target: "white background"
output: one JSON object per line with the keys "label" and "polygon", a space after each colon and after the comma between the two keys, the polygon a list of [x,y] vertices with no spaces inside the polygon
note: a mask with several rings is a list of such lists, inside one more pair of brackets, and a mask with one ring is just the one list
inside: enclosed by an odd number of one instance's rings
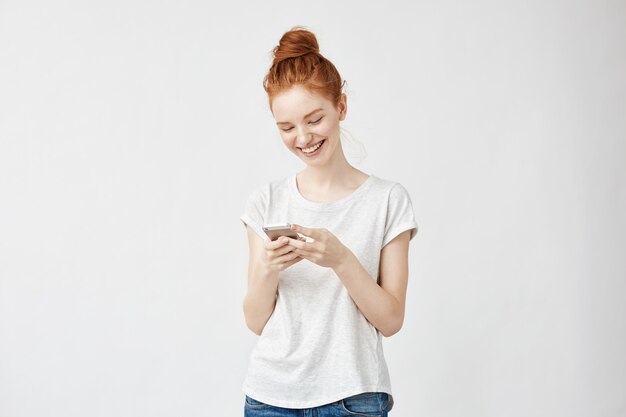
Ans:
{"label": "white background", "polygon": [[0,417],[243,416],[241,384],[256,336],[245,327],[242,308],[247,266],[247,239],[239,215],[252,188],[303,168],[303,164],[283,147],[260,82],[271,64],[271,50],[290,26],[305,25],[317,34],[322,53],[335,64],[347,82],[348,116],[343,125],[370,154],[357,168],[402,183],[411,194],[420,231],[411,244],[410,277],[405,324],[401,332],[384,341],[395,395],[394,417],[516,417],[541,416],[620,417],[626,414],[626,3],[622,1],[472,1],[340,2],[76,1],[0,1]]}

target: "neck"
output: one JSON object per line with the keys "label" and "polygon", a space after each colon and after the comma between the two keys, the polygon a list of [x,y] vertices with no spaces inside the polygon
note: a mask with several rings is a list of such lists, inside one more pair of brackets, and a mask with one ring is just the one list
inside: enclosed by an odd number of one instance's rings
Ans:
{"label": "neck", "polygon": [[303,178],[308,184],[317,184],[324,189],[329,189],[336,185],[342,183],[358,170],[350,165],[346,159],[341,146],[338,146],[332,158],[325,165],[315,166],[307,166],[300,174],[300,178]]}

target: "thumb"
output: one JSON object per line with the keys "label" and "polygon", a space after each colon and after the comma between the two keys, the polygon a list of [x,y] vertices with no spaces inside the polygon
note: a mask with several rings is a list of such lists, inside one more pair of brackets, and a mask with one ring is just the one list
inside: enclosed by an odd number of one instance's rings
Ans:
{"label": "thumb", "polygon": [[292,224],[291,229],[310,237],[315,238],[319,237],[319,233],[313,228],[309,228],[296,224]]}

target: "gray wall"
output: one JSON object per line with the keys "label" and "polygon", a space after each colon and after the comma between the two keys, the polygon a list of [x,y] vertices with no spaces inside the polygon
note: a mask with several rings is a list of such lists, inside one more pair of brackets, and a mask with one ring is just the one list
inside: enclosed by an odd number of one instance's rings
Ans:
{"label": "gray wall", "polygon": [[622,1],[450,1],[365,3],[354,1],[214,3],[197,1],[1,1],[0,14],[0,415],[4,417],[243,416],[242,382],[255,337],[244,325],[242,308],[247,266],[247,238],[239,217],[248,193],[258,185],[304,168],[282,145],[261,85],[274,46],[289,27],[304,24],[317,34],[321,49],[348,81],[348,116],[343,125],[366,149],[369,156],[355,167],[402,183],[411,194],[420,230],[410,249],[410,280],[403,331],[384,341],[396,401],[393,417],[526,417],[530,416],[615,417],[626,415],[626,217],[626,3]]}

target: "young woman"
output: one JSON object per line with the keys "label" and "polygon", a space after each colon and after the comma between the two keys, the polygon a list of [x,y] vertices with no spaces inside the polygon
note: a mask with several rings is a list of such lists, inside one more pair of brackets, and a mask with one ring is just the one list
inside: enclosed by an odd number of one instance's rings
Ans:
{"label": "young woman", "polygon": [[[247,229],[249,244],[248,288],[243,305],[246,325],[260,337],[251,355],[243,390],[245,394],[245,416],[387,416],[394,403],[381,337],[388,337],[399,331],[403,323],[408,275],[408,244],[417,232],[411,200],[405,188],[399,183],[364,173],[347,163],[340,140],[340,122],[346,118],[347,102],[341,78],[334,65],[320,54],[315,34],[297,26],[284,34],[274,52],[274,61],[264,81],[270,107],[285,146],[307,165],[302,171],[268,183],[251,192],[241,219]],[[271,241],[262,228],[265,224],[291,223],[299,238],[282,237]]]}

